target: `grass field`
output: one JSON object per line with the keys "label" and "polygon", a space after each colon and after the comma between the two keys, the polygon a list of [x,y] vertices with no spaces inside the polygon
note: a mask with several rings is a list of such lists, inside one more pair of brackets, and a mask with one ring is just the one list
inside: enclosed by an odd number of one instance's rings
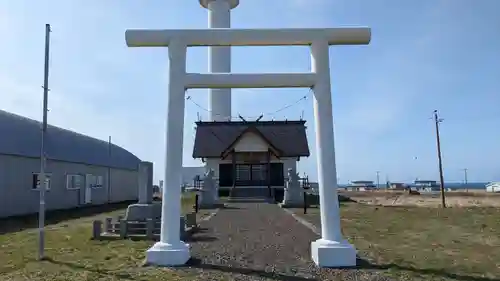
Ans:
{"label": "grass field", "polygon": [[[154,269],[141,267],[144,259],[145,250],[154,242],[146,241],[119,240],[113,241],[91,241],[91,222],[96,219],[125,214],[125,206],[96,215],[87,209],[66,211],[67,221],[62,214],[52,216],[52,224],[47,226],[46,237],[46,260],[41,262],[37,261],[37,233],[32,224],[26,222],[24,218],[19,218],[4,220],[0,224],[4,227],[3,232],[0,236],[0,280],[5,281],[16,280],[72,280],[77,281],[88,280],[193,280],[191,276],[164,269]],[[182,200],[184,212],[191,211],[194,202],[193,198],[189,197]],[[16,221],[20,224],[16,227],[23,230],[15,231]],[[11,229],[5,229],[7,220]]]}
{"label": "grass field", "polygon": [[[413,207],[380,207],[354,203],[344,203],[341,208],[343,233],[357,248],[367,261],[364,267],[383,270],[400,280],[452,280],[485,281],[500,280],[500,208],[449,208],[445,209]],[[296,213],[319,226],[319,209],[309,209],[307,215],[301,214],[302,210],[296,209]]]}
{"label": "grass field", "polygon": [[[430,194],[428,193],[422,193],[419,195],[410,195],[406,192],[402,191],[370,191],[366,192],[362,191],[341,191],[340,194],[347,196],[355,201],[361,203],[385,206],[409,206],[432,207],[440,207],[441,203],[441,200],[439,192]],[[464,192],[458,191],[452,191],[450,192],[446,192],[446,205],[452,207],[493,207],[500,208],[500,193],[492,193],[477,191]]]}
{"label": "grass field", "polygon": [[[363,270],[380,270],[391,276],[396,280],[423,280],[500,281],[500,209],[492,208],[450,208],[446,209],[428,208],[379,207],[353,203],[346,203],[341,205],[343,232],[356,246],[366,261],[362,266]],[[25,225],[23,231],[5,231],[0,236],[0,281],[19,280],[72,280],[76,281],[91,280],[204,280],[202,275],[194,272],[142,266],[145,252],[151,245],[151,241],[118,240],[110,241],[90,241],[92,220],[125,213],[123,207],[100,214],[92,214],[87,209],[82,217],[67,212],[67,221],[60,217],[47,227],[46,248],[47,260],[40,262],[36,260],[37,246],[37,234],[35,230]],[[301,215],[315,224],[319,223],[318,209],[310,209],[307,215]],[[184,211],[188,211],[192,208],[193,198],[186,198],[183,202]],[[6,226],[0,221],[1,227]],[[302,210],[296,209],[299,214]]]}

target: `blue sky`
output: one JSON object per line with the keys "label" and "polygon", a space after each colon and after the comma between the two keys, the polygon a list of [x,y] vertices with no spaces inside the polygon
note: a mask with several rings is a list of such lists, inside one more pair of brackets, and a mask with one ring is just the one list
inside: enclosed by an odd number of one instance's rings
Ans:
{"label": "blue sky", "polygon": [[[372,27],[372,43],[368,46],[331,47],[331,73],[338,175],[341,182],[358,179],[376,180],[376,171],[381,171],[381,180],[410,181],[416,178],[438,179],[432,111],[437,108],[445,120],[441,127],[445,180],[461,182],[464,168],[469,168],[469,181],[500,180],[499,144],[500,134],[500,111],[496,110],[500,102],[500,20],[496,13],[500,8],[500,0],[421,0],[417,1],[387,0],[243,0],[232,14],[232,25],[236,28],[269,27],[333,27],[341,25],[359,25]],[[165,115],[168,74],[166,49],[128,49],[123,41],[126,28],[206,28],[208,11],[200,7],[197,0],[108,0],[58,0],[0,0],[0,108],[12,112],[40,120],[43,74],[44,23],[51,23],[52,29],[49,117],[49,123],[105,140],[111,135],[113,142],[128,149],[143,159],[155,162],[155,181],[163,177]],[[300,162],[299,169],[316,179],[316,157],[311,94],[305,89],[233,90],[233,114],[249,117],[275,111],[307,95],[307,99],[274,115],[266,115],[265,119],[297,119],[303,114],[308,123],[308,134],[312,156]],[[308,71],[311,65],[307,47],[238,47],[233,49],[233,72],[287,72]],[[192,166],[200,164],[190,157],[194,136],[194,125],[198,112],[205,120],[209,113],[188,100],[185,118],[184,166]],[[207,72],[207,48],[194,48],[188,52],[188,72]],[[194,101],[203,107],[207,108],[207,90],[188,91]]]}

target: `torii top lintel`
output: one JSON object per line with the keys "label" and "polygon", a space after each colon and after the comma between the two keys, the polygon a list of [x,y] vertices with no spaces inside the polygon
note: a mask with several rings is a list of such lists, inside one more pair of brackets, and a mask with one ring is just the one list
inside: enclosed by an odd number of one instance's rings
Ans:
{"label": "torii top lintel", "polygon": [[228,28],[206,29],[170,29],[162,30],[138,29],[126,30],[125,34],[127,47],[168,47],[171,42],[175,40],[180,40],[188,46],[259,46],[310,45],[316,41],[325,41],[330,45],[364,45],[369,44],[371,37],[371,29],[367,27],[341,27],[337,28],[307,28],[265,29],[238,29]]}

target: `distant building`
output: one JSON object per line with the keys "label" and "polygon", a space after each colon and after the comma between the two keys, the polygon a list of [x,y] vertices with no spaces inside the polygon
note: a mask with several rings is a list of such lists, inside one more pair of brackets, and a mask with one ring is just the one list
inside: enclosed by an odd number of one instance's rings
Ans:
{"label": "distant building", "polygon": [[487,192],[489,192],[500,193],[500,182],[492,182],[488,183],[485,187]]}
{"label": "distant building", "polygon": [[406,185],[403,183],[390,182],[389,184],[388,182],[389,188],[387,189],[394,190],[404,190],[406,189]]}
{"label": "distant building", "polygon": [[[47,189],[46,196],[46,210],[74,208],[85,205],[96,205],[138,199],[138,168],[140,161],[136,156],[124,149],[110,143],[53,126],[49,126],[46,135],[46,166],[47,180],[45,185]],[[0,217],[29,214],[37,212],[39,208],[39,192],[38,174],[40,170],[41,134],[41,123],[30,119],[0,110]]]}
{"label": "distant building", "polygon": [[347,185],[346,189],[352,191],[359,191],[372,190],[376,188],[376,186],[373,181],[357,180],[355,181],[351,181],[349,185]]}
{"label": "distant building", "polygon": [[413,184],[412,183],[411,188],[416,190],[419,191],[435,192],[440,190],[440,186],[438,182],[433,180],[415,180]]}
{"label": "distant building", "polygon": [[190,187],[194,186],[194,181],[197,176],[201,179],[203,179],[204,175],[206,172],[206,170],[204,166],[199,166],[197,167],[183,167],[182,172],[182,185],[185,186]]}

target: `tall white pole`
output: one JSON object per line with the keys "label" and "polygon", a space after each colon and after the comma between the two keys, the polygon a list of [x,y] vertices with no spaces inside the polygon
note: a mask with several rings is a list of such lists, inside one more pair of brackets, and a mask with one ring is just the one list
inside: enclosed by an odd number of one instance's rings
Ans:
{"label": "tall white pole", "polygon": [[[210,121],[227,121],[231,119],[231,88],[226,88],[224,89],[209,89],[209,107]],[[206,5],[209,11],[209,20],[208,22],[209,28],[231,28],[231,7],[238,3],[230,0],[213,0],[203,1],[201,2],[206,2]],[[231,73],[231,47],[227,46],[223,47],[209,47],[209,71],[212,73]]]}
{"label": "tall white pole", "polygon": [[184,79],[186,71],[186,46],[181,42],[175,42],[169,46],[169,65],[169,89],[167,105],[167,113],[165,169],[165,187],[162,192],[162,209],[161,242],[164,243],[174,244],[179,242],[180,222],[181,182],[183,143],[184,119],[185,95]]}
{"label": "tall white pole", "polygon": [[164,181],[165,185],[162,190],[161,234],[160,235],[160,241],[148,250],[146,257],[148,263],[165,266],[181,265],[186,263],[190,257],[189,246],[180,240],[181,192],[181,184],[183,145],[185,99],[186,55],[187,47],[185,43],[181,41],[175,41],[170,44],[168,48],[169,56],[169,80],[167,104],[166,129],[165,162],[165,170]]}
{"label": "tall white pole", "polygon": [[51,32],[50,25],[46,23],[45,34],[45,51],[44,74],[43,97],[43,117],[41,142],[40,161],[40,173],[38,178],[39,198],[39,216],[38,220],[39,244],[39,260],[43,260],[45,256],[44,250],[45,246],[45,235],[44,231],[45,221],[45,202],[46,180],[45,170],[46,166],[46,155],[45,148],[47,125],[48,99],[48,95],[49,87],[48,89],[49,67],[50,33]]}
{"label": "tall white pole", "polygon": [[325,40],[319,40],[312,43],[311,48],[311,64],[312,72],[316,74],[317,80],[313,89],[314,95],[314,101],[313,103],[314,111],[318,175],[321,228],[321,239],[311,242],[311,253],[313,261],[318,265],[324,267],[347,267],[356,265],[356,252],[355,248],[342,238],[340,219],[340,213],[337,189],[338,189],[334,142],[331,88],[330,79],[329,56],[329,43]]}
{"label": "tall white pole", "polygon": [[319,192],[320,196],[320,211],[322,230],[322,239],[330,241],[340,241],[342,237],[340,229],[339,202],[338,204],[336,169],[334,145],[334,140],[331,93],[329,59],[329,44],[325,41],[317,41],[311,45],[312,72],[316,73],[317,77],[317,82],[313,89],[314,95],[314,110],[316,141]]}

